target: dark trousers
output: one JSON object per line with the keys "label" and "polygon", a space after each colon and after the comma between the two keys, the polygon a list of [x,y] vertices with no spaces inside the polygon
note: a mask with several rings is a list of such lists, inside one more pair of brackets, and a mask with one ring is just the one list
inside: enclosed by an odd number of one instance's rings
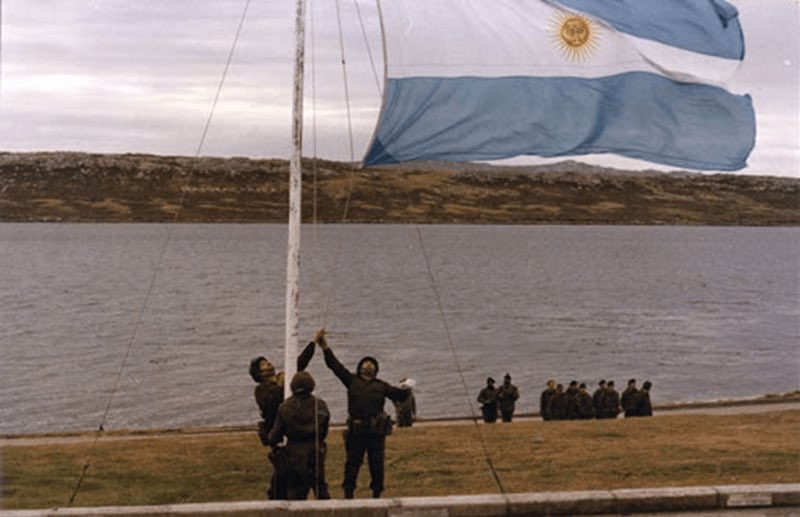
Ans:
{"label": "dark trousers", "polygon": [[483,417],[484,422],[488,423],[492,423],[496,422],[497,416],[497,404],[492,404],[490,405],[483,405],[481,409],[482,409]]}
{"label": "dark trousers", "polygon": [[397,413],[397,423],[398,427],[411,427],[413,423],[413,415],[411,412],[399,411]]}
{"label": "dark trousers", "polygon": [[342,486],[346,495],[351,494],[355,491],[358,474],[365,452],[367,455],[371,479],[370,487],[375,494],[384,491],[384,469],[385,447],[385,436],[376,434],[366,429],[352,431],[350,430],[345,431],[345,437],[346,457],[344,477]]}
{"label": "dark trousers", "polygon": [[325,479],[325,466],[326,448],[324,442],[318,450],[313,443],[288,444],[283,451],[285,456],[273,464],[273,474],[268,495],[269,499],[305,500],[312,489],[317,500],[331,499]]}
{"label": "dark trousers", "polygon": [[500,410],[502,417],[502,421],[505,422],[511,422],[513,417],[514,410],[513,409],[509,410],[504,410]]}

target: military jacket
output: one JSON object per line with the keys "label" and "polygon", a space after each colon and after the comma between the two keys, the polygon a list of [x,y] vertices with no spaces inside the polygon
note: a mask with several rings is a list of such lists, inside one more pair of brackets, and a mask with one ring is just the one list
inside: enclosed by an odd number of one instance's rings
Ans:
{"label": "military jacket", "polygon": [[348,413],[351,419],[357,419],[368,420],[383,413],[386,397],[395,402],[402,402],[409,396],[409,390],[394,387],[379,379],[367,380],[358,375],[351,372],[339,362],[331,349],[326,349],[324,355],[326,364],[340,380],[347,389],[348,405]]}

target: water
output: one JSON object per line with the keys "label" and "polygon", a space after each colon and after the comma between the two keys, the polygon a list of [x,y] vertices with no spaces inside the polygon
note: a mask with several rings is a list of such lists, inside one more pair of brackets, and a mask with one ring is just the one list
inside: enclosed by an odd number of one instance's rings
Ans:
{"label": "water", "polygon": [[[799,294],[800,228],[329,225],[304,227],[301,302],[301,337],[308,338],[323,324],[341,361],[352,368],[360,357],[370,353],[380,360],[380,377],[393,383],[405,375],[417,380],[416,396],[421,417],[461,416],[478,410],[474,401],[487,376],[499,379],[509,371],[521,392],[519,411],[534,411],[547,378],[586,381],[592,390],[599,378],[614,379],[619,386],[631,377],[653,381],[653,403],[749,396],[800,389],[800,298]],[[154,428],[255,423],[258,416],[247,368],[250,358],[263,354],[283,364],[286,229],[284,225],[0,224],[0,433],[92,430],[105,420],[105,429]],[[318,355],[309,367],[337,422],[345,418],[344,389]]]}

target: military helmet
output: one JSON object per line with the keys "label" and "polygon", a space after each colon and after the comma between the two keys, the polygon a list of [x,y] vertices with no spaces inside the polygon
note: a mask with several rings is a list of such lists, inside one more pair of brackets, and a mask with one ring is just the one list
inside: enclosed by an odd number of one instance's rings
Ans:
{"label": "military helmet", "polygon": [[372,362],[375,366],[375,375],[377,376],[379,369],[379,364],[376,358],[375,358],[371,356],[365,356],[358,362],[357,369],[356,368],[357,373],[360,372],[362,365],[366,362]]}
{"label": "military helmet", "polygon": [[250,375],[256,383],[260,383],[262,380],[260,372],[259,364],[262,360],[266,360],[266,358],[262,356],[259,356],[251,360],[249,368],[249,373]]}
{"label": "military helmet", "polygon": [[300,371],[294,375],[290,384],[290,387],[293,394],[301,394],[305,393],[309,394],[312,393],[315,387],[315,382],[312,376],[308,372]]}

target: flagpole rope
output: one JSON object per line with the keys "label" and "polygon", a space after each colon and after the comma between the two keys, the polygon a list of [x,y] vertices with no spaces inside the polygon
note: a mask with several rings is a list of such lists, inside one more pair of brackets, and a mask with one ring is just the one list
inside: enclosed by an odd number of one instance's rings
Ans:
{"label": "flagpole rope", "polygon": [[[355,162],[352,123],[346,62],[346,54],[345,50],[341,16],[340,1],[336,0],[335,4],[336,8],[338,31],[339,40],[343,82],[345,94],[345,105],[347,122],[350,162],[351,166],[348,173],[348,185],[341,216],[340,223],[345,223],[348,218],[351,199],[354,190],[356,166]],[[325,301],[322,320],[322,328],[327,326],[333,292],[338,271],[342,244],[340,239],[336,245],[332,267],[333,271],[331,275],[332,279],[328,285],[328,290],[325,296]]]}
{"label": "flagpole rope", "polygon": [[[181,213],[187,193],[186,187],[192,182],[195,169],[191,168],[180,194],[178,205],[170,222],[167,226],[167,232],[148,283],[145,294],[137,310],[133,329],[126,345],[124,355],[118,370],[97,430],[94,437],[90,450],[69,500],[67,506],[71,507],[75,500],[93,460],[99,439],[104,429],[105,424],[120,383],[122,376],[143,320],[144,310],[149,303],[166,252],[172,240],[173,229]],[[251,0],[245,0],[245,4],[226,62],[223,72],[194,157],[199,157],[205,142],[212,119],[238,42]]]}
{"label": "flagpole rope", "polygon": [[355,160],[354,155],[354,150],[350,104],[349,88],[346,65],[344,39],[342,26],[340,0],[335,1],[336,9],[341,57],[341,61],[343,76],[343,81],[345,97],[347,118],[350,157],[350,161],[352,164]]}
{"label": "flagpole rope", "polygon": [[[312,119],[312,172],[313,176],[312,187],[312,233],[313,249],[318,250],[320,249],[317,227],[318,222],[317,215],[318,192],[317,173],[317,134],[316,83],[316,50],[314,12],[315,3],[310,0],[308,9],[311,28],[310,32],[311,48],[311,97]],[[314,489],[315,498],[319,499],[321,490],[320,461],[321,453],[320,449],[319,422],[319,398],[314,395],[314,430],[315,434]],[[311,279],[312,289],[317,283],[316,275],[312,268]]]}
{"label": "flagpole rope", "polygon": [[361,29],[372,70],[377,90],[379,97],[381,94],[381,84],[378,75],[373,56],[367,35],[361,12],[359,5],[358,0],[354,0],[355,5]]}

